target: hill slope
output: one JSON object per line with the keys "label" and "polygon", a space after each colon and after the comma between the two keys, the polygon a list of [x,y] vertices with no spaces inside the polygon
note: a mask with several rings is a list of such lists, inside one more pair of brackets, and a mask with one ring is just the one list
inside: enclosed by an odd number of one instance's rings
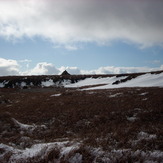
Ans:
{"label": "hill slope", "polygon": [[103,87],[97,87],[96,89],[116,88],[125,87],[134,87],[136,86],[141,87],[162,86],[163,86],[163,71],[156,71],[158,72],[144,73],[127,74],[115,75],[64,75],[44,76],[16,76],[0,77],[0,88],[22,88],[43,87],[47,87],[51,86],[56,87],[77,87],[103,85]]}

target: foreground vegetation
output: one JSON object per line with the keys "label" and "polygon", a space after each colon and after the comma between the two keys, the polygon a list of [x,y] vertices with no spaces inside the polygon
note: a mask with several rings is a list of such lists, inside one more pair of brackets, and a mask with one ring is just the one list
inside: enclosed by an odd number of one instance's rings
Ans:
{"label": "foreground vegetation", "polygon": [[[0,93],[0,161],[4,162],[8,162],[12,160],[16,162],[30,162],[47,162],[49,161],[56,162],[56,160],[60,162],[83,162],[126,162],[124,161],[132,162],[155,161],[160,163],[163,158],[163,122],[163,88],[128,88],[86,91],[82,91],[74,89],[56,88],[11,89],[1,88]],[[13,156],[14,150],[19,150],[18,155],[27,148],[32,148],[34,144],[41,144],[43,145],[35,156],[22,158],[15,157]],[[71,149],[63,155],[63,147]],[[50,149],[46,143],[55,143],[50,145]],[[12,146],[12,150],[8,148]]]}

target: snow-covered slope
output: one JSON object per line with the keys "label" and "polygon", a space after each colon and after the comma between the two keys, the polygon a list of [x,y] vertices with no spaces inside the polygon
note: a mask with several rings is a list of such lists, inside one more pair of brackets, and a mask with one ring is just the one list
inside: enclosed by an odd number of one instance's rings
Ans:
{"label": "snow-covered slope", "polygon": [[32,77],[34,76],[24,77],[1,77],[0,80],[0,88],[19,88],[26,89],[24,88],[43,87],[59,87],[72,88],[76,88],[85,89],[80,87],[87,87],[87,89],[107,89],[111,88],[132,87],[161,87],[163,86],[163,71],[159,72],[148,73],[130,74],[109,75],[71,75],[67,77],[63,76],[38,76]]}
{"label": "snow-covered slope", "polygon": [[[74,84],[70,84],[65,86],[66,87],[73,88],[77,87],[90,86],[90,88],[86,88],[85,90],[100,89],[118,88],[127,87],[163,87],[163,73],[158,74],[154,74],[149,73],[142,75],[138,76],[135,78],[128,80],[124,81],[129,77],[127,76],[119,77],[113,76],[115,77],[99,78],[96,79],[92,78],[88,78],[84,80],[78,82]],[[95,86],[96,87],[91,87],[91,86]],[[100,84],[102,86],[99,86]],[[116,83],[117,81],[117,85]],[[96,86],[97,84],[98,86]]]}
{"label": "snow-covered slope", "polygon": [[65,85],[65,87],[73,88],[87,86],[100,85],[98,84],[102,85],[106,85],[111,84],[117,80],[121,80],[126,78],[126,76],[120,77],[112,76],[114,77],[108,77],[104,78],[98,77],[100,78],[86,78],[85,80],[81,80],[78,82],[73,84]]}

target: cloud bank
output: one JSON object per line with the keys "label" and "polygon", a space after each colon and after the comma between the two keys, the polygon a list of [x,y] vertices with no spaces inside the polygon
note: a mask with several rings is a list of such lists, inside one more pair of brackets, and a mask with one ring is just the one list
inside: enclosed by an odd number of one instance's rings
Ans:
{"label": "cloud bank", "polygon": [[20,75],[19,70],[20,67],[19,66],[18,62],[15,60],[7,60],[3,58],[0,58],[0,76],[15,75]]}
{"label": "cloud bank", "polygon": [[142,47],[146,47],[156,45],[163,45],[163,39],[162,31],[163,27],[163,12],[162,8],[163,4],[162,0],[153,1],[153,0],[105,0],[59,0],[61,1],[53,0],[27,0],[29,1],[21,0],[0,0],[0,37],[11,40],[20,39],[24,37],[30,37],[28,38],[39,37],[51,41],[55,44],[63,45],[66,47],[71,47],[75,48],[75,43],[80,42],[96,42],[100,44],[104,44],[110,41],[119,39],[138,44]]}
{"label": "cloud bank", "polygon": [[54,65],[50,63],[42,62],[43,63],[38,63],[34,68],[25,72],[23,72],[20,74],[27,75],[54,75],[59,74],[60,71],[56,68],[55,67]]}
{"label": "cloud bank", "polygon": [[93,70],[81,70],[77,67],[65,67],[63,66],[59,68],[57,68],[51,63],[44,62],[38,63],[37,63],[35,67],[26,71],[21,71],[21,63],[20,61],[4,59],[5,58],[0,58],[0,76],[4,76],[23,75],[59,75],[65,70],[66,70],[71,74],[115,74],[130,73],[143,72],[147,72],[154,71],[163,70],[163,65],[160,65],[162,66],[156,68],[142,67],[113,67],[115,66],[101,67],[100,68]]}

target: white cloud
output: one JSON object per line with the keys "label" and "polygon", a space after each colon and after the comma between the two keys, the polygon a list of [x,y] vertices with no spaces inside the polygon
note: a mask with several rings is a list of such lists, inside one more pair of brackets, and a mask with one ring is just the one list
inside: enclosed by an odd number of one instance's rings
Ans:
{"label": "white cloud", "polygon": [[61,73],[66,70],[71,74],[73,75],[74,74],[81,74],[81,70],[79,68],[75,67],[65,67],[63,66],[60,68],[59,69]]}
{"label": "white cloud", "polygon": [[163,44],[163,37],[162,33],[163,25],[162,16],[163,18],[163,12],[162,8],[163,4],[163,0],[152,1],[154,0],[122,0],[124,1],[116,0],[86,0],[81,1],[79,0],[62,0],[58,1],[50,0],[30,0],[26,1],[22,0],[0,0],[0,36],[9,39],[15,39],[24,37],[33,37],[38,36],[50,40],[55,44],[62,45],[72,50],[77,47],[71,45],[77,42],[97,42],[101,44],[116,39],[121,39],[134,42],[144,47],[151,46],[156,44],[161,45]]}
{"label": "white cloud", "polygon": [[69,45],[67,45],[64,47],[68,50],[73,51],[79,49],[75,46]]}
{"label": "white cloud", "polygon": [[115,67],[113,66],[101,67],[97,69],[91,70],[81,70],[77,67],[67,67],[63,66],[59,68],[56,68],[52,63],[48,63],[44,62],[43,63],[39,63],[32,69],[25,72],[20,72],[20,74],[25,75],[58,75],[62,73],[62,72],[66,70],[71,74],[73,75],[78,74],[117,74],[130,73],[145,72],[156,71],[163,70],[163,65],[162,65],[159,67],[154,68],[144,67]]}
{"label": "white cloud", "polygon": [[[132,73],[141,72],[147,72],[154,71],[163,70],[163,65],[162,65],[159,67],[154,68],[144,67],[115,67],[113,66],[101,67],[97,69],[91,70],[81,70],[77,67],[67,67],[63,66],[59,68],[57,68],[53,65],[55,64],[45,62],[37,63],[35,67],[30,69],[27,68],[30,68],[26,66],[27,70],[26,71],[22,71],[21,66],[21,62],[17,62],[16,60],[12,60],[1,58],[0,59],[0,76],[19,75],[57,75],[61,74],[64,70],[66,70],[71,74],[112,74]],[[27,61],[29,60],[24,60]]]}
{"label": "white cloud", "polygon": [[2,76],[15,75],[19,75],[19,66],[17,61],[8,59],[0,58],[0,75]]}
{"label": "white cloud", "polygon": [[81,71],[82,74],[117,74],[130,73],[145,72],[156,71],[163,70],[163,65],[157,68],[141,67],[117,67],[111,66],[105,67],[101,67],[95,70],[86,71],[84,70]]}
{"label": "white cloud", "polygon": [[54,65],[50,63],[42,62],[43,63],[38,63],[34,68],[25,72],[22,72],[22,75],[58,75],[59,71],[60,72],[57,68],[56,69]]}

